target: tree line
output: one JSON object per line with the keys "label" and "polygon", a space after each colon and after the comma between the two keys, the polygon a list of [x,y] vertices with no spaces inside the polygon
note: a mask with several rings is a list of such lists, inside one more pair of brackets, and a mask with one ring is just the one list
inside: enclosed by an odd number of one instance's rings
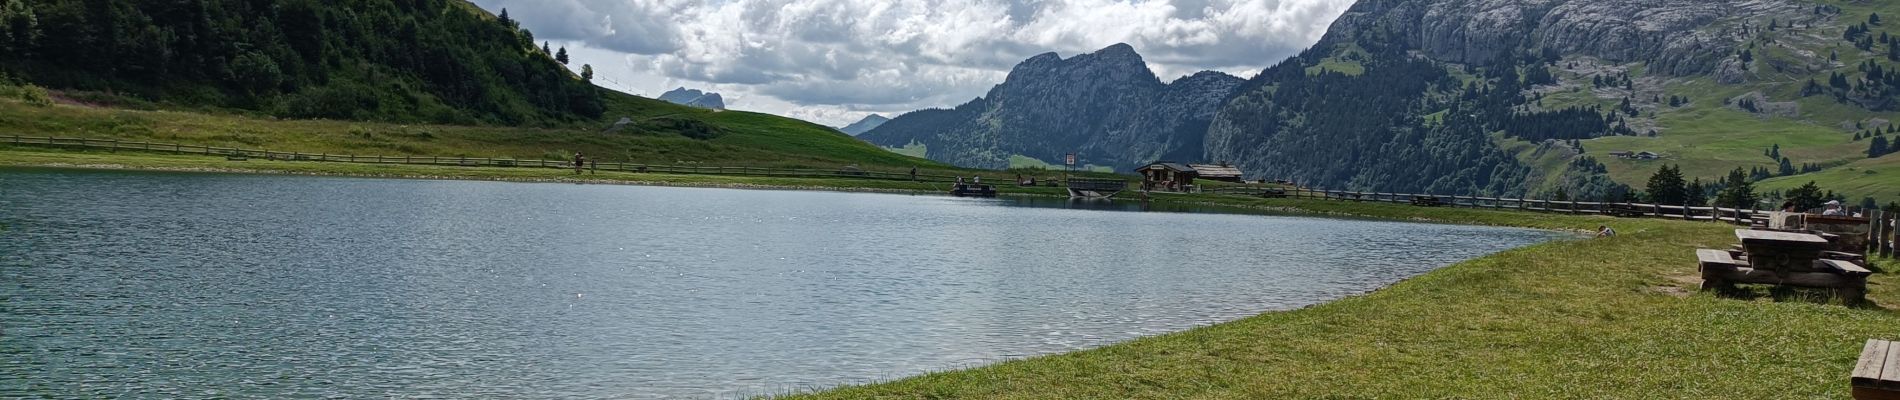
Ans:
{"label": "tree line", "polygon": [[598,88],[576,77],[512,20],[494,17],[461,0],[148,0],[0,0],[0,74],[43,86],[196,107],[230,108],[293,118],[322,118],[463,124],[556,125],[598,120],[604,109]]}

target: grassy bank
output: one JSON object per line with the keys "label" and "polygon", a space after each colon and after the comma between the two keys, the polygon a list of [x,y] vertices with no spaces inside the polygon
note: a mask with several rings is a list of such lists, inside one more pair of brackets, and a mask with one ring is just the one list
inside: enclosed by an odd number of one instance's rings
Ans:
{"label": "grassy bank", "polygon": [[[391,178],[487,180],[531,182],[561,182],[671,186],[832,190],[930,193],[948,192],[948,183],[858,179],[640,173],[601,171],[578,175],[567,169],[539,168],[519,168],[277,161],[254,159],[239,162],[196,155],[172,155],[130,152],[78,151],[0,145],[0,166],[25,167],[51,167],[171,171],[340,176]],[[1000,184],[997,189],[1004,194],[1066,196],[1064,189],[1049,187],[1022,188]],[[993,171],[983,175],[995,182],[1008,182],[1007,173]]]}
{"label": "grassy bank", "polygon": [[[1732,227],[1717,224],[1446,209],[1305,200],[1253,200],[1234,198],[1199,198],[1182,200],[1271,209],[1292,209],[1391,218],[1565,229],[1611,224],[1624,234],[1617,238],[1555,242],[1505,252],[1451,266],[1363,296],[1079,352],[1013,361],[974,369],[926,375],[882,384],[842,388],[797,398],[1760,398],[1844,398],[1849,390],[1847,377],[1865,338],[1900,338],[1900,315],[1884,308],[1853,309],[1803,300],[1804,291],[1779,300],[1771,296],[1743,300],[1698,293],[1692,249],[1732,244]],[[1872,278],[1869,298],[1881,305],[1900,304],[1896,276],[1888,271]]]}

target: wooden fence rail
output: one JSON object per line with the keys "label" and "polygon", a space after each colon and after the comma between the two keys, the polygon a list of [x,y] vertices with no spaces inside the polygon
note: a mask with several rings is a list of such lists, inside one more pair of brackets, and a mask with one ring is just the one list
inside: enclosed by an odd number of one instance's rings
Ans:
{"label": "wooden fence rail", "polygon": [[[1748,225],[1766,213],[1758,210],[1631,203],[1586,202],[1571,200],[1525,199],[1325,190],[1306,188],[1279,189],[1223,188],[1211,192],[1225,194],[1258,196],[1267,193],[1294,198],[1365,202],[1428,204],[1462,208],[1501,209],[1580,215],[1605,215],[1711,221]],[[236,159],[260,158],[272,160],[374,164],[546,168],[572,169],[572,163],[564,160],[498,158],[393,156],[289,152],[176,144],[80,138],[14,136],[0,136],[0,143],[101,149],[109,151],[139,151],[220,156]],[[952,176],[875,171],[848,168],[835,170],[783,168],[659,165],[627,163],[593,163],[589,169],[618,172],[783,177],[851,178],[906,181],[949,182],[960,178]],[[1896,213],[1875,214],[1874,240],[1869,241],[1883,256],[1895,252]]]}

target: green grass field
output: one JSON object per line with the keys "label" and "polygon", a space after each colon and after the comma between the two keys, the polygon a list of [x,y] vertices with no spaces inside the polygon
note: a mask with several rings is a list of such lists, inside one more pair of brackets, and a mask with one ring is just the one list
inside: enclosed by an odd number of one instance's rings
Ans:
{"label": "green grass field", "polygon": [[1858,202],[1861,197],[1872,197],[1886,201],[1900,201],[1900,187],[1897,187],[1895,181],[1900,181],[1900,156],[1891,155],[1876,159],[1863,159],[1838,167],[1828,169],[1818,172],[1770,179],[1757,184],[1758,190],[1789,190],[1811,181],[1820,187],[1847,195],[1851,202]]}
{"label": "green grass field", "polygon": [[[1031,398],[1172,399],[1354,398],[1698,398],[1753,399],[1846,398],[1848,374],[1866,338],[1900,338],[1900,315],[1887,308],[1854,309],[1797,298],[1724,299],[1697,292],[1693,248],[1726,246],[1734,240],[1729,226],[1708,223],[1580,217],[1303,200],[1201,199],[1188,200],[1279,210],[1555,229],[1586,229],[1609,223],[1624,233],[1618,238],[1560,241],[1504,252],[1444,268],[1367,295],[1074,353],[1039,357],[792,397],[826,399]],[[1884,305],[1900,304],[1900,279],[1888,271],[1871,279],[1871,299]]]}
{"label": "green grass field", "polygon": [[[47,107],[34,106],[15,99],[0,99],[0,135],[73,137],[333,154],[492,157],[535,159],[568,159],[577,151],[601,161],[658,164],[833,168],[856,164],[866,168],[907,169],[913,165],[928,171],[964,171],[948,165],[892,153],[824,127],[801,121],[756,113],[697,109],[628,96],[610,96],[608,120],[626,117],[636,121],[635,128],[613,133],[588,129],[551,129],[469,126],[414,125],[322,120],[281,120],[264,117],[196,111],[136,110],[95,107],[68,103]],[[676,123],[712,127],[720,134],[704,140],[683,136],[664,124]]]}

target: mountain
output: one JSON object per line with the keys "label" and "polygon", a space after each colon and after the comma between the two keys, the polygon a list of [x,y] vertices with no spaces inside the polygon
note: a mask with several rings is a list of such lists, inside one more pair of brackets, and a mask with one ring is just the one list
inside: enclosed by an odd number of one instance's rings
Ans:
{"label": "mountain", "polygon": [[721,95],[717,93],[710,93],[681,87],[663,94],[657,99],[677,104],[710,109],[721,110],[725,108]]}
{"label": "mountain", "polygon": [[[1444,193],[1565,193],[1587,198],[1622,198],[1663,164],[1681,164],[1688,175],[1712,181],[1731,169],[1773,166],[1780,160],[1746,157],[1771,145],[1800,143],[1799,161],[1821,164],[1849,162],[1850,131],[1835,127],[1877,124],[1872,118],[1882,102],[1858,98],[1883,89],[1829,91],[1806,81],[1837,72],[1855,74],[1851,62],[1884,57],[1842,41],[1843,26],[1856,26],[1838,6],[1779,0],[1439,0],[1423,1],[1365,0],[1349,9],[1313,48],[1256,76],[1222,108],[1207,132],[1207,157],[1235,161],[1252,173],[1336,188]],[[1666,154],[1661,161],[1622,159],[1607,154],[1619,151],[1654,151]],[[1850,50],[1830,57],[1832,47]]]}
{"label": "mountain", "polygon": [[1124,171],[1160,159],[1200,161],[1205,129],[1224,97],[1244,82],[1241,78],[1215,72],[1202,72],[1166,84],[1156,77],[1130,45],[1118,44],[1092,53],[1064,59],[1053,53],[1040,54],[1015,66],[1003,83],[994,87],[984,96],[949,110],[935,109],[906,113],[858,137],[889,148],[923,144],[929,158],[965,167],[1008,168],[1011,156],[1025,156],[1051,163],[1060,163],[1066,153],[1076,153],[1083,162]]}
{"label": "mountain", "polygon": [[287,118],[323,118],[435,123],[552,126],[599,120],[603,107],[596,88],[555,62],[517,22],[493,15],[461,0],[366,0],[333,2],[317,0],[250,1],[242,0],[154,1],[106,0],[6,0],[0,13],[6,32],[0,35],[0,71],[14,78],[57,89],[89,91],[110,102],[155,102],[186,107],[235,109]]}
{"label": "mountain", "polygon": [[856,122],[838,129],[848,135],[857,136],[876,128],[891,120],[879,114],[871,114]]}

